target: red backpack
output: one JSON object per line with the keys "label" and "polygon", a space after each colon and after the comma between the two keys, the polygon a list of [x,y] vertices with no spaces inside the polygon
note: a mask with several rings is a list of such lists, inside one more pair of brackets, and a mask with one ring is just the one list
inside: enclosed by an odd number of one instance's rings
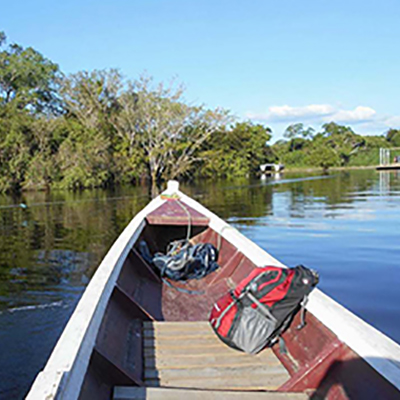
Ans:
{"label": "red backpack", "polygon": [[209,320],[212,327],[220,339],[229,346],[248,353],[253,354],[274,343],[279,335],[288,327],[295,314],[299,309],[302,301],[308,295],[319,280],[317,273],[301,265],[294,268],[282,268],[270,266],[261,268],[256,268],[231,291],[219,299],[214,305]]}

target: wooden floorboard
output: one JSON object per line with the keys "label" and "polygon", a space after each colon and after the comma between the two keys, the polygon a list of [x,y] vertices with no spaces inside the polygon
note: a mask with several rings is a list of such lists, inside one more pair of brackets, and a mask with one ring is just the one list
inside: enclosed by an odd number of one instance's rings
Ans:
{"label": "wooden floorboard", "polygon": [[195,331],[201,327],[211,329],[210,325],[208,321],[200,321],[186,322],[176,321],[178,322],[172,321],[173,322],[167,321],[143,321],[143,329],[158,329],[159,331],[176,330],[182,331],[184,330]]}
{"label": "wooden floorboard", "polygon": [[205,336],[207,337],[198,336],[191,338],[184,336],[176,339],[172,338],[166,338],[158,337],[155,339],[144,339],[144,348],[160,348],[179,347],[183,349],[186,348],[190,348],[207,345],[218,344],[218,345],[223,344],[217,336]]}
{"label": "wooden floorboard", "polygon": [[199,400],[277,400],[306,400],[309,398],[306,394],[300,393],[268,392],[258,392],[228,391],[196,390],[165,388],[150,388],[128,387],[116,387],[114,390],[114,400]]}
{"label": "wooden floorboard", "polygon": [[162,369],[160,370],[147,368],[145,372],[145,379],[159,378],[160,380],[165,379],[173,379],[208,378],[218,378],[228,376],[232,377],[236,376],[241,377],[256,375],[277,375],[282,374],[282,367],[278,364],[274,367],[268,365],[268,374],[266,374],[266,367],[263,365],[255,365],[251,363],[247,365],[243,365],[239,364],[230,366],[223,366],[219,367],[215,366],[200,366],[196,368],[191,368],[189,369],[185,367],[168,369]]}
{"label": "wooden floorboard", "polygon": [[221,367],[238,366],[251,366],[280,365],[280,361],[276,358],[269,360],[268,357],[259,357],[255,356],[251,358],[241,354],[237,355],[229,353],[227,354],[221,353],[223,354],[206,353],[208,354],[200,354],[196,356],[186,355],[175,355],[168,357],[154,357],[150,356],[146,357],[144,364],[147,369],[178,369],[182,368],[191,369],[202,367],[204,368],[210,366],[221,368]]}
{"label": "wooden floorboard", "polygon": [[153,338],[156,336],[160,338],[174,338],[184,336],[191,337],[200,335],[205,336],[216,336],[212,329],[208,326],[201,326],[196,330],[186,330],[182,329],[180,330],[176,329],[171,329],[163,330],[158,328],[152,329],[143,329],[143,333],[146,338]]}
{"label": "wooden floorboard", "polygon": [[146,386],[157,387],[165,387],[230,390],[274,390],[287,381],[289,375],[271,349],[267,349],[256,355],[249,355],[231,348],[224,344],[214,333],[208,322],[165,322],[147,321],[143,323],[144,363],[144,381]]}
{"label": "wooden floorboard", "polygon": [[160,380],[156,379],[151,379],[145,380],[145,386],[152,387],[165,387],[205,389],[234,390],[275,390],[280,386],[281,378],[280,376],[266,376],[263,375],[259,376],[254,376],[243,378],[236,376],[229,376],[218,378],[211,378],[205,379],[201,377],[200,378],[184,379],[164,379]]}
{"label": "wooden floorboard", "polygon": [[173,355],[179,355],[192,357],[210,353],[223,354],[242,354],[242,353],[230,348],[227,346],[221,346],[222,342],[218,342],[198,347],[186,347],[183,351],[183,348],[178,346],[172,347],[150,347],[144,349],[144,356],[146,357],[153,356],[158,358],[163,357],[169,357]]}

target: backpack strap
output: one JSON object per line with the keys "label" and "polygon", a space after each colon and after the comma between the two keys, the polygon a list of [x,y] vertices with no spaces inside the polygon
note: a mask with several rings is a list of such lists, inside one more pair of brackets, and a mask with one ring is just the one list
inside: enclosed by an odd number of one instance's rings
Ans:
{"label": "backpack strap", "polygon": [[272,321],[276,323],[277,321],[268,308],[257,299],[250,291],[246,291],[245,295],[255,304],[256,304],[257,308],[261,313],[263,316]]}
{"label": "backpack strap", "polygon": [[308,297],[309,296],[305,295],[302,302],[301,303],[300,322],[300,324],[295,328],[298,330],[300,330],[306,326],[305,315],[306,309],[305,307],[308,301]]}
{"label": "backpack strap", "polygon": [[287,354],[288,352],[286,344],[282,336],[280,334],[279,336],[279,350],[281,354]]}

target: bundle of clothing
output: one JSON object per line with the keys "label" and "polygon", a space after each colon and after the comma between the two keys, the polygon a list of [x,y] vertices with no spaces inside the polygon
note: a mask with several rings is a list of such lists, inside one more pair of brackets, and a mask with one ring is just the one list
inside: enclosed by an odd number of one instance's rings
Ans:
{"label": "bundle of clothing", "polygon": [[173,241],[168,247],[166,254],[160,253],[159,252],[152,255],[146,242],[142,240],[139,244],[139,249],[142,256],[149,264],[154,266],[159,271],[161,278],[166,278],[175,281],[185,281],[193,279],[201,279],[219,268],[218,261],[218,251],[211,243],[199,243],[194,245],[186,240]]}

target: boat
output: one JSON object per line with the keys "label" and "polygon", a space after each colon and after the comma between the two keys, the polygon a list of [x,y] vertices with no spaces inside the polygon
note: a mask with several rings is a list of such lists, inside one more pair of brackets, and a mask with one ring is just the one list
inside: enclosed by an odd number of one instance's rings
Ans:
{"label": "boat", "polygon": [[[221,342],[215,335],[207,322],[213,303],[231,287],[245,277],[254,268],[267,265],[287,267],[202,205],[180,191],[178,182],[170,181],[166,190],[152,201],[134,217],[110,249],[93,276],[43,370],[37,376],[27,396],[28,399],[125,399],[242,399],[257,400],[280,399],[400,399],[400,346],[395,342],[317,289],[312,292],[306,307],[306,326],[299,330],[297,326],[301,317],[297,315],[283,337],[287,348],[285,353],[278,345],[265,349],[256,355],[249,355],[232,349]],[[166,284],[146,261],[139,250],[139,243],[144,239],[151,249],[163,251],[171,241],[184,238],[189,233],[193,243],[206,242],[214,244],[219,250],[219,269],[206,277],[183,285],[179,281],[172,285]],[[175,289],[180,285],[199,293],[195,294]]]}

